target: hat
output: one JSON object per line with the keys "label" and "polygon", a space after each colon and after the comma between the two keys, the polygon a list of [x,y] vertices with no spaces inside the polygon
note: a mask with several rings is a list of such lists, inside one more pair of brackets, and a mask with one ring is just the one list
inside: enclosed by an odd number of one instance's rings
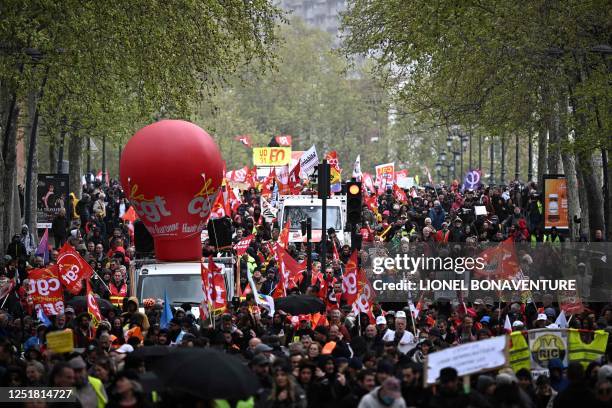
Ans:
{"label": "hat", "polygon": [[133,346],[127,343],[122,345],[114,351],[116,351],[118,353],[124,354],[133,352],[134,350]]}
{"label": "hat", "polygon": [[445,367],[440,370],[439,380],[441,384],[447,383],[455,380],[458,378],[458,374],[457,370],[451,367]]}
{"label": "hat", "polygon": [[75,313],[75,309],[71,306],[67,306],[64,310],[64,312],[65,314],[71,312],[71,313]]}
{"label": "hat", "polygon": [[386,318],[383,316],[381,315],[376,318],[376,325],[383,324],[387,324]]}
{"label": "hat", "polygon": [[536,320],[539,321],[547,321],[548,319],[547,315],[542,313],[538,314],[538,315]]}
{"label": "hat", "polygon": [[85,362],[81,356],[76,356],[68,361],[69,364],[71,368],[76,369],[85,369],[87,366]]}
{"label": "hat", "polygon": [[349,368],[352,368],[357,370],[361,370],[363,368],[363,364],[361,359],[357,357],[352,357],[349,361]]}
{"label": "hat", "polygon": [[254,356],[255,357],[251,360],[251,364],[255,366],[259,366],[268,365],[270,362],[267,356],[266,356],[262,354],[258,354]]}
{"label": "hat", "polygon": [[388,377],[383,383],[381,387],[383,389],[384,389],[386,394],[394,398],[395,399],[399,399],[401,396],[401,389],[400,382],[397,378],[393,377]]}
{"label": "hat", "polygon": [[480,321],[481,323],[485,323],[489,324],[490,322],[490,316],[483,316]]}
{"label": "hat", "polygon": [[481,299],[475,299],[473,303],[475,305],[483,305],[484,303],[485,302]]}
{"label": "hat", "polygon": [[512,327],[519,327],[524,326],[524,323],[523,322],[519,320],[515,320],[512,324]]}
{"label": "hat", "polygon": [[264,343],[259,343],[254,349],[254,353],[257,354],[263,353],[265,352],[269,352],[273,351],[273,348]]}
{"label": "hat", "polygon": [[404,318],[405,320],[406,316],[406,313],[403,311],[397,311],[395,315],[396,319],[399,318]]}
{"label": "hat", "polygon": [[460,217],[456,217],[454,220],[455,224],[457,222],[462,223],[462,219]]}

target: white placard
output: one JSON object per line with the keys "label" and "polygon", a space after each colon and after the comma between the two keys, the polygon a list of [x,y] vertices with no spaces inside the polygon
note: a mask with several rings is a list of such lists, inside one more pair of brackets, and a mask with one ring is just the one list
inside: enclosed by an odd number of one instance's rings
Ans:
{"label": "white placard", "polygon": [[438,380],[441,368],[452,367],[456,369],[459,376],[467,375],[484,371],[495,369],[503,366],[508,363],[508,354],[506,348],[508,344],[508,340],[506,336],[499,336],[488,339],[469,343],[445,349],[441,351],[432,353],[427,356],[426,365],[426,384],[434,384]]}
{"label": "white placard", "polygon": [[303,153],[300,159],[301,170],[304,175],[308,176],[313,173],[315,168],[319,162],[317,154],[315,145],[314,145]]}
{"label": "white placard", "polygon": [[478,216],[482,215],[485,216],[487,215],[487,211],[485,206],[476,206],[474,207],[475,213],[475,215]]}

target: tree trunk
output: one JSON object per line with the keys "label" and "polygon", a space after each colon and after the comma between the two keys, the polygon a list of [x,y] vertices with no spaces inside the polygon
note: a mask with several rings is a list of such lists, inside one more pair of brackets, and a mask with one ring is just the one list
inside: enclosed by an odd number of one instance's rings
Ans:
{"label": "tree trunk", "polygon": [[581,222],[579,227],[580,231],[580,235],[589,236],[589,218],[588,201],[585,186],[585,180],[583,176],[583,171],[577,166],[575,166],[576,171],[577,175],[578,185],[578,192],[581,211]]}
{"label": "tree trunk", "polygon": [[604,210],[607,215],[607,224],[606,228],[607,240],[608,242],[612,242],[612,190],[611,186],[612,180],[612,165],[610,162],[610,150],[608,149],[606,153],[607,157],[607,168],[603,168],[607,173],[607,199],[603,206],[605,206]]}
{"label": "tree trunk", "polygon": [[538,143],[537,166],[537,177],[538,185],[539,189],[543,189],[544,183],[543,177],[547,172],[547,162],[548,158],[547,143],[547,135],[546,128],[542,122],[540,128],[538,132]]}
{"label": "tree trunk", "polygon": [[[28,226],[30,231],[32,232],[36,239],[38,238],[37,233],[37,196],[38,174],[38,143],[35,143],[33,149],[32,171],[30,195],[30,222]],[[36,114],[38,99],[38,95],[36,91],[32,91],[28,98],[28,124],[26,128],[27,140],[27,145],[29,149],[30,144],[29,140],[32,134],[33,121]],[[40,122],[38,122],[38,128],[36,130],[38,136],[40,127]],[[39,141],[39,137],[37,136],[37,142]]]}
{"label": "tree trunk", "polygon": [[[19,103],[15,103],[11,118],[10,128],[8,135],[6,149],[6,157],[2,157],[1,163],[0,190],[1,195],[0,200],[0,249],[4,251],[15,231],[14,226],[15,224],[13,206],[16,204],[19,209],[18,196],[15,196],[16,172],[16,140],[18,120],[20,113]],[[2,131],[7,131],[4,127]],[[20,219],[16,221],[19,223]]]}
{"label": "tree trunk", "polygon": [[[564,151],[561,155],[567,181],[567,189],[568,213],[571,237],[572,239],[580,235],[579,227],[580,226],[573,222],[574,216],[581,218],[581,211],[578,190],[578,182],[575,165],[574,157],[568,152]],[[563,135],[567,140],[567,133]]]}
{"label": "tree trunk", "polygon": [[58,161],[54,140],[50,137],[49,144],[48,156],[49,158],[49,165],[48,172],[51,173],[55,173],[57,169],[57,159]]}
{"label": "tree trunk", "polygon": [[81,196],[81,184],[82,174],[83,139],[75,131],[70,134],[69,151],[69,180],[70,192],[73,192],[79,199]]}

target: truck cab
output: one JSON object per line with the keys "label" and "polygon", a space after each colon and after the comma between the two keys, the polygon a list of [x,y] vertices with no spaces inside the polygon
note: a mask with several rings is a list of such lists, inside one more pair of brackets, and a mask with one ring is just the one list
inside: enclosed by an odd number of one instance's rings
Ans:
{"label": "truck cab", "polygon": [[[320,242],[322,235],[322,200],[314,196],[304,195],[294,196],[279,196],[279,214],[278,214],[279,226],[283,227],[289,218],[290,222],[289,242],[306,242],[306,237],[302,235],[301,228],[301,221],[309,217],[312,219],[312,242]],[[340,196],[333,196],[327,199],[327,212],[326,229],[335,228],[337,236],[341,244],[350,244],[350,233],[345,231],[346,225],[346,196],[338,195]]]}
{"label": "truck cab", "polygon": [[[138,298],[140,306],[146,298],[163,299],[166,292],[169,301],[175,306],[179,306],[184,303],[189,303],[195,318],[199,317],[199,305],[203,299],[201,272],[201,264],[197,262],[159,262],[152,259],[138,261],[133,271],[130,288],[130,293]],[[225,280],[227,299],[231,300],[234,295],[235,282],[234,275],[236,261],[234,257],[217,257],[212,259],[221,270]]]}

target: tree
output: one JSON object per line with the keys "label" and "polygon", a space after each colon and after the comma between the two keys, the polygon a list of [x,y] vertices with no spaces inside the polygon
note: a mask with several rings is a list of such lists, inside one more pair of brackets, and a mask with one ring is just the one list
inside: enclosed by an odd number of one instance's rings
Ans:
{"label": "tree", "polygon": [[[515,2],[459,2],[446,1],[352,0],[344,19],[344,27],[350,34],[345,44],[347,54],[365,54],[373,57],[381,74],[391,88],[398,90],[398,104],[411,112],[429,111],[439,124],[473,124],[487,133],[499,136],[517,134],[524,140],[532,135],[532,129],[542,129],[553,142],[539,150],[556,156],[549,161],[553,168],[557,166],[558,149],[565,149],[576,157],[576,164],[587,180],[583,183],[588,201],[591,232],[603,226],[603,200],[592,163],[594,147],[605,153],[610,149],[610,111],[604,112],[610,98],[610,71],[604,55],[596,50],[609,43],[612,20],[608,3],[597,0],[553,3],[542,0],[527,3]],[[540,138],[544,143],[548,138],[541,133]],[[540,155],[539,160],[546,161],[548,157]],[[560,133],[573,136],[560,138]]]}
{"label": "tree", "polygon": [[[9,0],[2,5],[3,23],[0,27],[3,57],[0,63],[0,111],[2,115],[3,131],[10,128],[3,123],[16,121],[21,114],[16,109],[31,90],[38,90],[44,82],[44,97],[36,103],[41,119],[41,132],[53,141],[66,125],[71,130],[69,137],[76,140],[84,135],[107,135],[109,142],[124,140],[141,126],[161,117],[189,117],[195,103],[209,98],[224,78],[243,65],[257,61],[259,69],[267,69],[273,62],[272,47],[276,44],[275,25],[281,16],[279,10],[265,0],[219,2],[211,0],[187,2],[173,0],[160,2],[139,0],[127,2],[65,1],[57,2]],[[3,154],[0,160],[3,184],[11,183],[12,163],[4,160],[14,152],[14,137],[6,136],[3,141]],[[0,223],[4,229],[10,224],[6,218],[4,201],[0,200]],[[73,161],[81,162],[81,154],[74,154]]]}

